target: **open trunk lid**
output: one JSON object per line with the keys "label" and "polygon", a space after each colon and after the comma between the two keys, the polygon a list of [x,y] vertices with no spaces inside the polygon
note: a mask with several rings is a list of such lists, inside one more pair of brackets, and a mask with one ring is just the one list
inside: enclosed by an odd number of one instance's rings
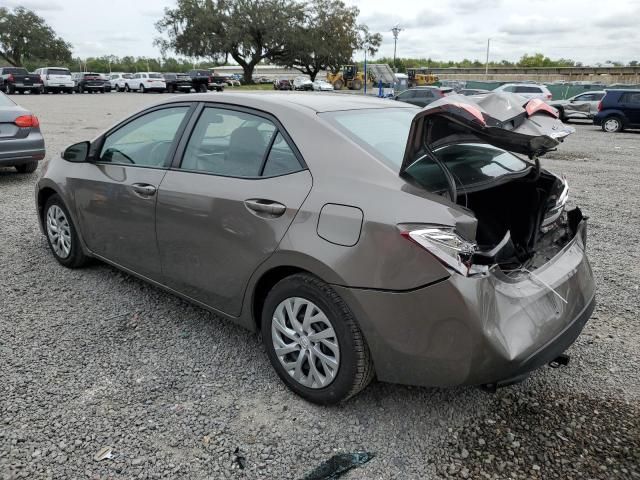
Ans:
{"label": "open trunk lid", "polygon": [[400,175],[423,154],[443,144],[469,141],[470,137],[508,151],[526,155],[531,159],[536,158],[555,148],[567,136],[576,130],[564,124],[558,119],[558,112],[540,99],[525,99],[512,93],[490,93],[478,98],[455,95],[445,97],[430,104],[419,112],[413,119],[400,171]]}

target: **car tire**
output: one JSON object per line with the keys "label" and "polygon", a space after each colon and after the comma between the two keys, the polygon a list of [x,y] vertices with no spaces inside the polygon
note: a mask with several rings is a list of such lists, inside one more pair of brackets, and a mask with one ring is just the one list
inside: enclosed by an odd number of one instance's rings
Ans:
{"label": "car tire", "polygon": [[38,95],[42,92],[41,91],[40,89],[33,89],[29,92],[31,92],[31,94]]}
{"label": "car tire", "polygon": [[[62,265],[68,268],[78,268],[86,264],[89,259],[84,253],[80,244],[76,228],[66,207],[58,195],[54,193],[46,202],[43,212],[43,224],[45,235],[51,251],[58,262]],[[58,241],[59,235],[63,235],[63,241]]]}
{"label": "car tire", "polygon": [[125,84],[124,91],[126,92],[130,92],[130,88],[128,84]]}
{"label": "car tire", "polygon": [[565,113],[563,108],[561,107],[556,107],[556,108],[558,112],[558,117],[562,122],[567,123],[568,119],[565,117]]}
{"label": "car tire", "polygon": [[7,87],[6,92],[8,94],[15,94],[15,87],[13,85],[9,84]]}
{"label": "car tire", "polygon": [[[373,365],[368,347],[356,320],[347,305],[330,286],[311,274],[296,274],[279,281],[267,295],[261,314],[262,338],[269,360],[280,378],[292,391],[311,402],[326,405],[342,402],[357,394],[369,384],[374,375]],[[319,319],[304,327],[299,316],[311,309]],[[277,345],[295,348],[288,353],[279,356],[276,351]],[[314,340],[310,337],[321,332],[328,336]],[[297,306],[298,310],[293,315],[297,325],[291,321],[291,313]],[[298,367],[285,368],[285,362],[289,366],[299,363]],[[287,309],[287,304],[294,307]]]}
{"label": "car tire", "polygon": [[28,173],[32,173],[37,169],[38,163],[37,161],[34,161],[26,163],[20,165],[16,165],[15,168],[18,172],[24,174]]}
{"label": "car tire", "polygon": [[140,84],[139,90],[142,94],[146,93],[146,90],[143,84]]}
{"label": "car tire", "polygon": [[621,118],[617,116],[610,116],[605,118],[602,122],[601,128],[604,132],[611,133],[616,133],[622,131],[624,127],[623,123]]}

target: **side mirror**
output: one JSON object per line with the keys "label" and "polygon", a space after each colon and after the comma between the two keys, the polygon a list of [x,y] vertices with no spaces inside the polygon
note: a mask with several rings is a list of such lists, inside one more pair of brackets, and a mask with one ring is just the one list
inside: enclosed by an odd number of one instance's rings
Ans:
{"label": "side mirror", "polygon": [[90,141],[85,141],[70,146],[66,148],[62,154],[62,158],[70,162],[79,163],[85,162],[87,161],[90,145]]}

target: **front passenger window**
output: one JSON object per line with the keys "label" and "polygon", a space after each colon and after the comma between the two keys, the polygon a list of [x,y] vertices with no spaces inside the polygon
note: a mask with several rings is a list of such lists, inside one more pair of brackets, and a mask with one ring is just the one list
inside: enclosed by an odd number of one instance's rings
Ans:
{"label": "front passenger window", "polygon": [[169,156],[170,150],[180,126],[189,108],[185,106],[156,110],[141,116],[130,122],[109,135],[105,140],[100,155],[100,161],[118,164],[165,168],[170,161]]}

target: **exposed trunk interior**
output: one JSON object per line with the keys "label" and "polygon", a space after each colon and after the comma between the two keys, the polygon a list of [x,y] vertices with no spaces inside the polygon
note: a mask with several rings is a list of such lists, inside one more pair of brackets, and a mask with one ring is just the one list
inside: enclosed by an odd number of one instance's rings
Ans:
{"label": "exposed trunk interior", "polygon": [[557,205],[564,183],[559,178],[543,171],[538,175],[533,170],[529,175],[486,189],[469,193],[459,192],[457,203],[473,211],[478,221],[476,237],[479,253],[474,256],[473,263],[484,264],[498,264],[505,270],[523,268],[534,269],[544,264],[562,249],[575,235],[575,225],[573,231],[568,223],[565,211],[554,221],[549,224],[550,214]]}

